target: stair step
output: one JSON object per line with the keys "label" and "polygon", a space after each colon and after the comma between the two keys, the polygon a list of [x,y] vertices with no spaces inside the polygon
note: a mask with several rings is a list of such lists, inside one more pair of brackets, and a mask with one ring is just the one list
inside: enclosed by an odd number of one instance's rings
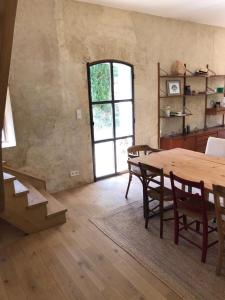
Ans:
{"label": "stair step", "polygon": [[3,172],[3,177],[4,181],[11,181],[15,180],[15,176],[8,173]]}
{"label": "stair step", "polygon": [[64,214],[67,212],[67,209],[57,200],[50,194],[47,191],[41,190],[42,195],[48,200],[47,209],[47,218],[49,218],[53,217],[57,215]]}
{"label": "stair step", "polygon": [[26,182],[25,183],[26,187],[29,189],[28,200],[28,208],[32,208],[43,205],[47,205],[48,204],[48,200],[35,188],[30,184]]}
{"label": "stair step", "polygon": [[16,180],[15,179],[13,183],[14,185],[15,196],[20,196],[24,194],[28,194],[29,192],[28,188],[21,183],[20,181]]}

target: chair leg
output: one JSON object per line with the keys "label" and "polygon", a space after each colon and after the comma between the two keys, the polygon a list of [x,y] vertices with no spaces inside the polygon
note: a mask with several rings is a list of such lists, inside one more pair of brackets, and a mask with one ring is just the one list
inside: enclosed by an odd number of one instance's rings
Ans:
{"label": "chair leg", "polygon": [[144,201],[144,211],[145,225],[145,229],[148,229],[149,215],[149,206],[148,197],[147,200],[145,196]]}
{"label": "chair leg", "polygon": [[205,198],[208,202],[209,200],[209,194],[211,194],[207,191],[205,191]]}
{"label": "chair leg", "polygon": [[127,199],[130,186],[131,180],[132,182],[132,174],[129,174],[129,179],[127,188],[125,198]]}
{"label": "chair leg", "polygon": [[149,219],[146,215],[145,220],[145,229],[148,229],[148,223]]}
{"label": "chair leg", "polygon": [[196,231],[199,232],[200,232],[200,222],[198,221],[196,221]]}
{"label": "chair leg", "polygon": [[224,257],[224,236],[221,236],[220,234],[219,239],[219,248],[217,262],[216,270],[216,274],[219,275],[221,274],[221,270]]}
{"label": "chair leg", "polygon": [[160,208],[159,206],[160,212],[160,237],[162,240],[163,236],[163,219],[164,211],[163,200],[160,200]]}
{"label": "chair leg", "polygon": [[208,226],[207,222],[203,221],[203,237],[202,252],[202,256],[201,260],[204,264],[206,261],[207,252],[208,246]]}
{"label": "chair leg", "polygon": [[183,215],[183,222],[185,230],[187,230],[188,229],[187,224],[187,216],[185,215]]}
{"label": "chair leg", "polygon": [[174,240],[175,244],[178,244],[179,240],[179,217],[178,212],[175,212],[174,215],[174,229],[175,231],[174,236]]}

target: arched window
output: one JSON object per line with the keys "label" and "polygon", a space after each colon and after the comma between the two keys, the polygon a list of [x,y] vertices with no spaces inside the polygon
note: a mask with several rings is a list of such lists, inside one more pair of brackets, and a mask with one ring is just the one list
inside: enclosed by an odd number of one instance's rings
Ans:
{"label": "arched window", "polygon": [[134,84],[133,67],[131,64],[114,60],[108,60],[106,61],[100,61],[88,64],[88,74],[89,92],[92,144],[93,152],[94,174],[95,179],[115,175],[127,170],[127,148],[134,143]]}

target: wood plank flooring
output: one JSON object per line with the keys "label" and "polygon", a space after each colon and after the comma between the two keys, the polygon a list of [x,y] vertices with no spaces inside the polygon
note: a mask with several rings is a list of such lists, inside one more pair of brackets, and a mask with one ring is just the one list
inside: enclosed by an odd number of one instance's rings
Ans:
{"label": "wood plank flooring", "polygon": [[145,269],[130,256],[87,220],[94,216],[100,215],[118,207],[137,200],[142,200],[141,184],[136,180],[132,181],[128,201],[124,197],[128,176],[123,175],[75,189],[59,193],[55,195],[68,210],[68,221],[65,225],[47,230],[39,233],[21,237],[21,233],[16,234],[10,229],[9,233],[13,236],[12,241],[4,246],[4,237],[0,223],[0,300],[19,300],[23,299],[40,300],[60,300],[64,299],[73,300],[111,300],[180,299],[172,290],[152,274]]}

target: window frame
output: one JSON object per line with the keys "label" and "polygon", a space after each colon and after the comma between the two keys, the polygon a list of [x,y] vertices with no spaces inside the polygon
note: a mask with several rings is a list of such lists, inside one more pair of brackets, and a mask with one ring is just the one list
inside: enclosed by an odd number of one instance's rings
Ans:
{"label": "window frame", "polygon": [[5,113],[4,126],[2,132],[2,148],[16,147],[16,140],[14,126],[12,111],[10,95],[9,89],[8,87],[6,101]]}
{"label": "window frame", "polygon": [[[94,181],[96,181],[108,178],[122,174],[126,173],[128,171],[117,171],[116,152],[116,148],[115,144],[117,140],[121,140],[127,138],[132,138],[132,145],[136,144],[135,143],[135,97],[134,82],[135,78],[134,73],[134,65],[124,61],[113,59],[105,59],[87,63],[88,90],[89,100],[89,107],[90,121],[91,133],[92,153],[93,173],[94,177]],[[128,136],[116,137],[115,134],[116,129],[115,128],[115,121],[113,124],[113,129],[114,133],[113,138],[95,141],[94,134],[94,123],[92,107],[93,105],[104,104],[110,104],[114,106],[117,103],[124,103],[127,102],[132,102],[132,121],[133,119],[132,130],[133,134]],[[101,101],[92,101],[91,86],[91,67],[99,64],[103,64],[105,63],[109,63],[111,72],[110,71],[111,81],[111,93],[112,97],[111,100]],[[115,100],[114,97],[113,64],[116,63],[129,66],[131,69],[131,78],[132,82],[131,89],[132,99],[127,99]],[[106,142],[111,142],[111,140],[114,144],[114,156],[115,172],[111,174],[105,175],[98,177],[96,176],[95,153],[95,144]],[[115,106],[113,109],[113,115],[115,115]]]}

